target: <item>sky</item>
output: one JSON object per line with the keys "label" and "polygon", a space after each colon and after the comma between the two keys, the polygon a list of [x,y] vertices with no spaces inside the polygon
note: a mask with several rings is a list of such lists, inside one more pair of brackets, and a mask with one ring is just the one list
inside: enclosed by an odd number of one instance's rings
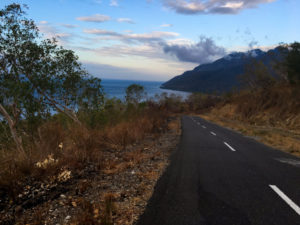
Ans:
{"label": "sky", "polygon": [[265,50],[276,47],[280,42],[289,43],[300,40],[300,0],[294,0],[0,0],[0,8],[12,3],[26,4],[29,8],[26,16],[34,20],[45,38],[57,37],[59,44],[66,48],[75,51],[84,67],[93,75],[101,78],[112,79],[165,81],[195,67],[200,64],[211,62],[234,51],[246,51],[256,48],[260,48]]}

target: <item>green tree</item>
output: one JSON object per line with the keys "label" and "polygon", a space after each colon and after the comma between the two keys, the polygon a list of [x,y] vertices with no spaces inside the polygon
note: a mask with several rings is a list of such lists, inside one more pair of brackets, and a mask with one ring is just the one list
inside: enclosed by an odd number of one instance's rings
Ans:
{"label": "green tree", "polygon": [[127,103],[137,104],[138,103],[146,96],[146,94],[143,86],[137,84],[133,84],[129,86],[128,86],[126,90],[126,94],[125,98]]}
{"label": "green tree", "polygon": [[278,60],[277,61],[274,66],[274,67],[276,71],[282,79],[284,81],[295,85],[300,84],[300,44],[299,42],[295,42],[291,44],[289,44],[281,43],[277,48],[280,52],[282,59]]}
{"label": "green tree", "polygon": [[48,118],[51,111],[64,113],[74,121],[80,124],[75,111],[76,107],[94,108],[101,104],[103,100],[102,90],[100,84],[100,79],[90,77],[89,75],[82,67],[73,51],[57,46],[56,40],[47,39],[43,40],[35,24],[32,20],[26,18],[25,13],[19,4],[10,4],[0,11],[0,114],[7,123],[18,150],[24,152],[22,145],[22,139],[19,133],[24,128],[24,124],[32,125],[33,121],[42,120]]}
{"label": "green tree", "polygon": [[300,43],[298,42],[294,42],[288,46],[289,51],[285,61],[284,64],[286,65],[288,78],[291,84],[300,84]]}

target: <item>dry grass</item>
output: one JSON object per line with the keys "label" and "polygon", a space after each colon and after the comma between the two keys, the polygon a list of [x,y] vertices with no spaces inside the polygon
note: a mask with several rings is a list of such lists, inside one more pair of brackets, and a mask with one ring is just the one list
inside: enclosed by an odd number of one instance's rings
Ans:
{"label": "dry grass", "polygon": [[89,129],[75,124],[71,124],[67,127],[63,127],[59,122],[48,122],[39,127],[37,136],[33,143],[27,146],[27,154],[23,155],[14,150],[0,152],[1,171],[0,172],[0,197],[8,195],[12,202],[14,202],[18,194],[26,182],[27,177],[33,180],[46,180],[49,182],[56,182],[65,181],[73,176],[73,174],[81,170],[86,166],[91,164],[95,165],[98,169],[105,168],[107,173],[111,173],[130,167],[132,163],[138,163],[143,159],[143,155],[137,152],[135,155],[128,155],[129,160],[125,163],[120,165],[116,165],[111,161],[106,162],[103,157],[103,152],[108,151],[123,151],[129,146],[139,141],[144,139],[145,135],[151,133],[158,134],[164,130],[166,125],[166,115],[153,109],[149,109],[114,125],[110,125],[102,129]]}
{"label": "dry grass", "polygon": [[118,124],[112,127],[106,128],[104,134],[104,140],[107,146],[112,149],[120,150],[125,150],[127,146],[132,144],[138,141],[143,139],[147,133],[159,133],[164,127],[166,123],[166,118],[158,113],[160,112],[152,112],[152,115],[148,114],[141,117],[132,119],[129,121],[125,121]]}
{"label": "dry grass", "polygon": [[[168,158],[171,151],[176,146],[180,132],[180,118],[172,119],[173,120],[165,119],[166,124],[162,124],[164,129],[169,126],[168,131],[163,134],[157,139],[155,137],[159,129],[155,128],[155,133],[145,133],[146,138],[130,145],[125,148],[109,149],[105,142],[104,136],[104,132],[89,130],[89,135],[82,135],[86,132],[76,127],[72,127],[72,134],[66,131],[64,135],[48,140],[55,143],[59,143],[59,147],[53,152],[53,158],[58,159],[58,163],[50,159],[49,165],[59,169],[69,169],[73,172],[78,169],[76,163],[61,161],[69,159],[76,161],[76,156],[70,156],[70,151],[75,148],[80,148],[85,149],[86,147],[81,140],[76,140],[82,137],[90,148],[87,153],[93,148],[95,152],[99,151],[102,158],[101,165],[101,171],[92,171],[92,173],[85,173],[84,176],[78,177],[63,185],[66,188],[62,198],[60,190],[57,198],[36,205],[31,208],[24,211],[18,216],[16,214],[12,215],[18,224],[71,224],[75,225],[84,224],[89,224],[106,225],[111,224],[130,225],[134,224],[138,217],[143,211],[149,198],[151,197],[156,181],[161,174],[168,163]],[[47,125],[40,133],[47,134]],[[83,162],[78,159],[79,169],[83,166]],[[90,140],[93,136],[99,139],[94,142]],[[91,163],[95,163],[92,158],[88,159]],[[47,172],[45,172],[45,180],[47,176]],[[53,130],[53,123],[50,130]],[[60,145],[61,140],[64,145]]]}
{"label": "dry grass", "polygon": [[242,133],[247,136],[251,136],[263,143],[270,146],[287,152],[295,155],[300,157],[300,136],[298,132],[287,130],[280,128],[264,126],[258,126],[247,123],[243,121],[232,119],[228,119],[228,116],[222,115],[220,111],[217,115],[211,113],[201,114],[200,116],[206,119],[221,125],[227,127]]}
{"label": "dry grass", "polygon": [[282,86],[280,87],[274,87],[269,90],[253,92],[244,92],[231,98],[230,100],[219,105],[208,112],[201,115],[204,118],[212,121],[224,126],[229,127],[242,133],[248,136],[252,136],[258,139],[262,142],[270,146],[280,149],[298,156],[300,156],[300,102],[299,95],[294,94],[297,91],[287,86]]}
{"label": "dry grass", "polygon": [[181,124],[182,123],[178,122],[178,120],[173,120],[168,123],[168,128],[169,130],[173,130],[176,134],[180,134],[181,132]]}
{"label": "dry grass", "polygon": [[109,225],[109,223],[101,223],[100,216],[100,208],[101,208],[100,204],[93,204],[83,198],[80,198],[73,202],[73,206],[78,207],[80,207],[81,210],[79,214],[74,218],[72,220],[70,223],[72,225],[84,225],[88,224],[95,225]]}

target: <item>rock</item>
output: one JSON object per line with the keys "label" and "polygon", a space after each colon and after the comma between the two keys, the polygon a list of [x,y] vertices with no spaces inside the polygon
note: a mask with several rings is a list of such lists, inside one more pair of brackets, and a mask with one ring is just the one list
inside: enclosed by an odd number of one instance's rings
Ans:
{"label": "rock", "polygon": [[69,214],[67,217],[66,215],[65,221],[67,221],[71,219],[71,216]]}
{"label": "rock", "polygon": [[59,196],[62,198],[66,198],[66,196],[62,194]]}

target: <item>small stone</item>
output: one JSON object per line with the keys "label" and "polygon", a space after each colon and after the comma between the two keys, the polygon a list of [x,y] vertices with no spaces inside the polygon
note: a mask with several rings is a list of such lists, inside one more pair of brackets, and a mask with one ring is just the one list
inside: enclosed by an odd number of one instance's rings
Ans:
{"label": "small stone", "polygon": [[66,221],[71,219],[71,216],[69,214],[65,219]]}
{"label": "small stone", "polygon": [[66,196],[62,194],[59,196],[62,198],[66,198]]}

